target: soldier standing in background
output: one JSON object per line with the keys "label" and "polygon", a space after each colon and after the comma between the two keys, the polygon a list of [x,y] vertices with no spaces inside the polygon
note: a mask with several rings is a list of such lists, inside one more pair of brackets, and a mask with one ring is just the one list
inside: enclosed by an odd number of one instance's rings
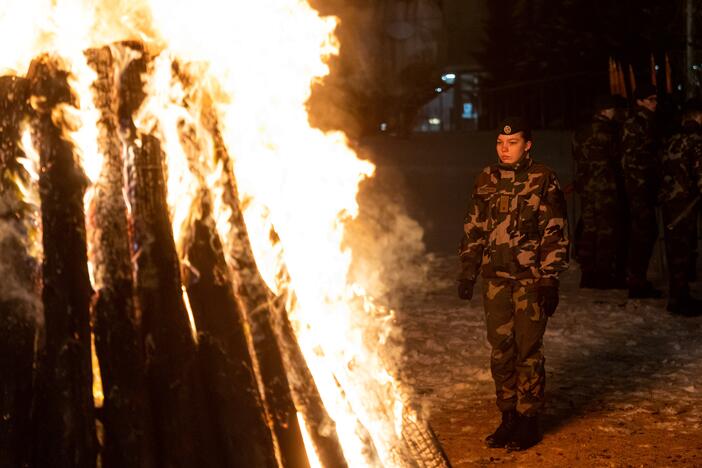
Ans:
{"label": "soldier standing in background", "polygon": [[472,298],[474,285],[480,269],[483,277],[483,294],[488,340],[492,348],[491,369],[496,389],[497,405],[502,413],[502,423],[486,440],[488,447],[505,447],[509,450],[524,450],[541,441],[538,418],[544,399],[545,379],[543,337],[548,319],[554,313],[559,301],[559,275],[568,266],[568,250],[566,202],[554,172],[547,167],[532,160],[530,153],[532,142],[530,129],[522,119],[510,118],[500,126],[496,147],[499,163],[487,167],[477,176],[464,223],[464,236],[459,251],[462,267],[458,283],[458,296],[467,300]]}
{"label": "soldier standing in background", "polygon": [[622,163],[625,187],[629,206],[630,223],[629,227],[628,276],[629,298],[662,298],[662,292],[655,289],[647,279],[648,266],[658,234],[655,212],[656,197],[659,185],[659,162],[654,122],[657,101],[656,88],[650,84],[638,87],[635,94],[636,100],[636,108],[632,110],[623,127],[622,142]]}
{"label": "soldier standing in background", "polygon": [[581,212],[575,241],[577,256],[582,272],[580,287],[603,289],[625,288],[625,279],[617,267],[622,234],[627,228],[621,223],[624,218],[620,196],[619,180],[621,172],[621,157],[619,151],[619,128],[614,119],[617,103],[612,96],[607,95],[597,98],[594,114],[591,121],[576,132],[573,139],[573,156],[576,163],[575,186],[581,201]]}
{"label": "soldier standing in background", "polygon": [[665,146],[662,157],[663,178],[660,193],[665,229],[666,252],[668,260],[669,278],[669,295],[667,310],[674,314],[685,316],[702,316],[702,302],[691,297],[689,291],[689,281],[696,268],[697,220],[699,199],[702,188],[702,102],[698,100],[690,100],[685,105],[683,111],[683,125],[680,132],[672,136]]}
{"label": "soldier standing in background", "polygon": [[621,161],[622,157],[622,143],[623,125],[628,118],[630,112],[628,99],[616,94],[613,98],[615,102],[615,115],[613,120],[617,129],[616,150],[618,157],[617,171],[616,175],[617,179],[617,198],[620,217],[617,224],[618,232],[617,238],[616,277],[622,279],[624,284],[628,286],[627,282],[628,254],[629,245],[628,241],[630,220],[628,203],[622,165]]}

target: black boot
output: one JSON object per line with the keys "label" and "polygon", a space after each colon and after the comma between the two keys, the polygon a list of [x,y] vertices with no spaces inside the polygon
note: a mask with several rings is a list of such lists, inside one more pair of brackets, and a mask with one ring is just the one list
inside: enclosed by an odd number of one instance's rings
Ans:
{"label": "black boot", "polygon": [[581,280],[580,278],[579,288],[596,288],[598,284],[598,280],[597,276],[594,272],[584,271],[581,274]]}
{"label": "black boot", "polygon": [[501,423],[494,433],[490,434],[485,440],[486,445],[491,448],[504,448],[508,442],[510,442],[516,427],[518,414],[515,410],[511,410],[502,412],[502,419]]}
{"label": "black boot", "polygon": [[696,317],[702,315],[702,301],[693,298],[688,295],[685,295],[674,298],[670,298],[666,308],[671,314],[686,317]]}
{"label": "black boot", "polygon": [[541,441],[542,438],[539,426],[539,419],[538,415],[532,415],[528,416],[524,415],[518,415],[517,420],[517,426],[511,441],[507,443],[506,448],[510,451],[521,451],[529,449]]}
{"label": "black boot", "polygon": [[629,289],[626,281],[620,278],[615,275],[607,275],[605,274],[598,278],[593,288],[598,289],[606,290]]}
{"label": "black boot", "polygon": [[631,299],[658,299],[663,297],[663,292],[653,287],[652,283],[648,281],[640,282],[633,282],[629,281],[629,290],[628,297]]}

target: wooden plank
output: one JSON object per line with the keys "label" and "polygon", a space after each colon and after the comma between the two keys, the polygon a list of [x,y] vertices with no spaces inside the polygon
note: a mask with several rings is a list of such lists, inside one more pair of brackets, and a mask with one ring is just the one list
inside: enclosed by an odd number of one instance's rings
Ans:
{"label": "wooden plank", "polygon": [[83,197],[88,182],[80,167],[76,164],[73,145],[63,138],[64,124],[55,114],[60,106],[74,102],[67,79],[69,75],[57,59],[45,55],[35,60],[30,67],[28,77],[34,112],[31,123],[33,140],[40,157],[40,191],[42,218],[43,263],[42,263],[46,345],[40,357],[38,368],[38,387],[34,417],[36,428],[33,452],[35,466],[50,466],[58,468],[91,468],[96,466],[96,441],[92,386],[91,344],[89,306],[92,291],[88,274]]}
{"label": "wooden plank", "polygon": [[278,467],[271,433],[266,421],[265,407],[260,396],[247,343],[245,319],[234,292],[230,276],[210,212],[209,194],[205,193],[195,202],[199,205],[193,216],[193,224],[184,241],[187,262],[190,267],[185,274],[188,293],[193,314],[198,331],[198,356],[209,403],[209,416],[217,425],[217,430],[223,449],[225,466],[256,467]]}
{"label": "wooden plank", "polygon": [[24,201],[17,183],[18,177],[24,184],[29,183],[29,178],[18,163],[18,158],[25,157],[19,145],[20,137],[20,123],[27,115],[28,108],[27,79],[12,76],[0,77],[0,279],[0,372],[0,428],[0,466],[26,466],[29,461],[31,434],[30,416],[33,391],[33,373],[35,354],[35,346],[43,319],[40,291],[38,285],[39,264],[29,253],[29,243],[36,240],[28,231],[28,220],[31,208]]}
{"label": "wooden plank", "polygon": [[[213,428],[204,417],[204,405],[196,358],[196,346],[183,297],[179,263],[168,211],[161,145],[155,136],[140,133],[133,124],[132,115],[144,98],[142,77],[149,59],[145,55],[129,64],[122,76],[120,83],[120,115],[124,142],[127,147],[127,190],[131,211],[131,248],[136,270],[136,294],[146,355],[146,373],[154,428],[155,454],[159,466],[191,468],[195,467],[222,466],[221,448],[217,446]],[[136,51],[140,51],[140,45],[132,44]]]}
{"label": "wooden plank", "polygon": [[96,184],[94,196],[88,214],[90,257],[93,266],[95,294],[92,307],[96,350],[98,357],[104,397],[104,404],[100,415],[104,429],[104,445],[101,458],[104,468],[155,467],[153,440],[146,382],[144,351],[135,302],[129,237],[127,208],[123,193],[124,185],[122,147],[119,131],[118,70],[110,47],[90,50],[86,53],[90,66],[97,71],[97,79],[93,86],[96,106],[101,114],[98,122],[100,138],[98,144],[104,160],[102,171]]}

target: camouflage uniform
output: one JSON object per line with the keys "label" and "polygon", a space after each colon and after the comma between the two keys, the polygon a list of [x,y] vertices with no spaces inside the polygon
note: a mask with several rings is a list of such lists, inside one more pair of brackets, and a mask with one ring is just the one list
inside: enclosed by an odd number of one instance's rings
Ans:
{"label": "camouflage uniform", "polygon": [[[665,145],[662,157],[663,180],[661,186],[660,197],[665,225],[669,224],[680,215],[702,190],[702,127],[694,121],[687,121],[683,127],[682,132],[675,135]],[[691,214],[684,218],[671,230],[666,229],[666,250],[669,266],[670,298],[685,297],[688,293],[688,275],[694,266],[694,262],[697,240],[697,210],[692,210]]]}
{"label": "camouflage uniform", "polygon": [[637,107],[631,114],[624,124],[622,139],[622,163],[625,180],[625,185],[629,206],[630,225],[629,236],[628,269],[630,285],[638,286],[646,282],[646,276],[648,265],[658,233],[655,215],[655,205],[659,182],[659,162],[654,127],[654,113],[642,107]]}
{"label": "camouflage uniform", "polygon": [[617,260],[620,256],[618,249],[625,226],[620,222],[624,219],[622,205],[619,195],[620,185],[618,180],[621,172],[621,164],[619,155],[618,132],[617,124],[601,115],[595,115],[591,122],[577,132],[573,140],[573,154],[576,164],[576,189],[580,196],[582,209],[576,241],[577,257],[584,275],[597,275],[604,279],[612,279],[618,275]]}
{"label": "camouflage uniform", "polygon": [[464,226],[465,233],[459,252],[462,264],[461,278],[474,282],[480,269],[484,280],[483,294],[489,343],[492,347],[491,368],[496,387],[497,405],[502,412],[515,409],[522,414],[529,415],[536,414],[542,405],[545,383],[543,340],[547,319],[537,303],[537,284],[557,284],[559,273],[567,268],[568,260],[567,216],[565,200],[554,173],[544,165],[533,162],[528,154],[515,166],[496,164],[485,168],[476,180]]}

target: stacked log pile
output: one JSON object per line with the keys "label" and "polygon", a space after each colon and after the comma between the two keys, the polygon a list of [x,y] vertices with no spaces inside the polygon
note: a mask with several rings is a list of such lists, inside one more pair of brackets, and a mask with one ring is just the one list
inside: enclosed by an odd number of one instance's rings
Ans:
{"label": "stacked log pile", "polygon": [[[75,124],[65,116],[66,107],[81,107],[71,87],[67,64],[55,56],[41,56],[33,62],[26,78],[0,78],[0,154],[2,158],[0,194],[0,270],[21,296],[0,285],[0,409],[6,417],[0,418],[0,466],[65,467],[275,467],[308,468],[310,464],[302,433],[306,431],[321,466],[340,468],[348,465],[333,420],[328,414],[288,318],[286,306],[296,299],[283,289],[276,298],[259,273],[244,220],[232,164],[213,109],[197,110],[196,124],[179,123],[180,144],[202,186],[192,205],[182,239],[175,239],[167,198],[167,164],[159,132],[137,128],[134,117],[145,100],[144,84],[153,59],[139,42],[115,44],[86,52],[87,62],[98,75],[92,87],[93,101],[98,111],[99,151],[102,165],[86,211],[84,197],[89,184],[69,134]],[[23,195],[16,182],[27,177],[21,169],[20,129],[24,121],[31,127],[32,142],[40,157],[41,269],[28,251],[33,238],[28,230]],[[449,466],[427,426],[413,418],[404,422],[411,430],[404,434],[408,465]],[[214,215],[215,195],[194,162],[211,153],[221,168],[222,203],[229,209],[224,233]],[[93,396],[92,335],[94,339],[105,403],[97,410]],[[367,430],[357,421],[367,465],[380,465],[378,453]],[[189,76],[175,65],[172,73],[187,89]]]}

